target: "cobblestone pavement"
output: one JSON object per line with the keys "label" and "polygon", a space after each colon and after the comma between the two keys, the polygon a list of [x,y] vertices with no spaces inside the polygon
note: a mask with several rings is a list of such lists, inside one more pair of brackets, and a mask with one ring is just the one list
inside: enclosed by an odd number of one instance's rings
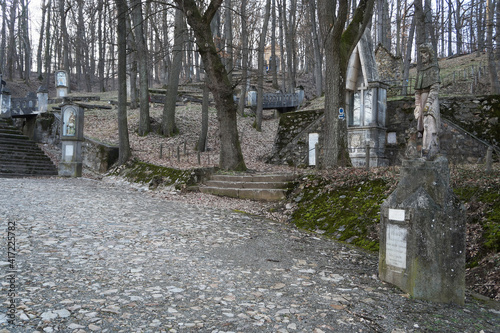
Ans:
{"label": "cobblestone pavement", "polygon": [[[499,332],[500,312],[469,297],[465,307],[436,304],[409,299],[397,289],[377,279],[377,256],[263,218],[240,213],[155,199],[150,194],[87,179],[0,179],[0,195],[1,251],[0,332],[324,332],[421,332],[434,330],[444,332]],[[8,225],[14,235],[15,249],[11,254],[12,262],[8,261]],[[16,302],[16,315],[10,324],[9,309],[12,299]],[[15,263],[18,272],[10,273],[10,263]],[[9,290],[15,286],[15,299]]]}

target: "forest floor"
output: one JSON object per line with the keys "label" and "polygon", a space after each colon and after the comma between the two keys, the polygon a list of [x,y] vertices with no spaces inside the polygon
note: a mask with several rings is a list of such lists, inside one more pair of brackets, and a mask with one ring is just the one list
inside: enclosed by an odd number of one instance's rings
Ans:
{"label": "forest floor", "polygon": [[[201,125],[201,104],[184,101],[176,108],[176,119],[180,134],[170,139],[157,134],[162,117],[163,104],[150,104],[151,130],[149,135],[142,137],[137,134],[139,114],[137,109],[128,111],[129,137],[133,158],[160,166],[181,169],[217,166],[219,158],[219,137],[216,111],[212,106],[209,110],[208,152],[201,153],[199,163],[195,149]],[[254,116],[248,109],[244,116],[238,118],[238,127],[242,149],[246,165],[250,172],[283,173],[293,173],[304,175],[301,187],[309,186],[306,175],[313,175],[329,178],[333,182],[340,182],[344,174],[350,172],[340,170],[332,177],[313,169],[302,169],[281,165],[272,165],[265,163],[266,158],[271,153],[279,121],[274,111],[265,111],[261,133],[253,129]],[[167,200],[178,200],[193,204],[242,211],[267,217],[279,222],[288,223],[297,207],[295,200],[291,198],[287,201],[276,204],[234,199],[214,196],[197,192],[183,192],[174,190],[170,187],[150,189],[148,184],[133,184],[118,176],[98,174],[85,169],[85,177],[100,179],[105,182],[124,183],[141,191],[150,191],[153,196]],[[470,289],[500,300],[500,254],[494,253],[485,257],[473,268],[468,269],[467,284]],[[118,141],[117,116],[116,110],[95,110],[85,111],[85,136],[109,144],[116,145]],[[473,63],[481,64],[484,59],[473,54],[449,59],[439,62],[443,72],[447,73],[452,69],[462,71]],[[468,237],[468,253],[478,252],[483,249],[481,231],[476,224],[469,224]],[[35,82],[27,86],[19,82],[9,83],[9,88],[14,97],[24,96],[28,91],[36,91],[37,87]],[[472,220],[491,206],[472,204],[465,202],[469,215]],[[373,170],[374,174],[385,173],[394,186],[399,178],[399,169],[393,168]],[[466,166],[463,172],[451,172],[461,176],[460,181],[465,182],[475,180],[462,178],[469,167],[479,173],[481,166]],[[60,154],[57,147],[43,147],[53,158],[57,164]],[[322,108],[323,98],[309,100],[307,109]],[[107,99],[116,100],[116,95],[113,91],[101,95],[101,101],[95,104],[104,104]],[[477,85],[476,94],[486,93],[487,83],[483,80]],[[457,82],[456,87],[464,93],[471,87],[468,82]],[[495,165],[496,178],[493,184],[500,184],[500,165]],[[304,87],[310,86],[311,78],[304,77],[301,82]],[[449,86],[444,91],[453,90]],[[85,96],[90,93],[80,93]]]}

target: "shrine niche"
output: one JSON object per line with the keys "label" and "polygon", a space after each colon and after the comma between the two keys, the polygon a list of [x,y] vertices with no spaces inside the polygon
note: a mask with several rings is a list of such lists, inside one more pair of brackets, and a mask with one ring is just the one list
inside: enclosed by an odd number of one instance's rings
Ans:
{"label": "shrine niche", "polygon": [[386,130],[386,85],[380,81],[371,38],[369,29],[367,29],[354,50],[350,58],[347,72],[346,93],[346,103],[348,127],[348,133],[349,151],[352,164],[357,167],[366,166],[366,145],[370,146],[369,152],[370,156],[369,161],[371,166],[384,166],[388,164],[385,154]]}

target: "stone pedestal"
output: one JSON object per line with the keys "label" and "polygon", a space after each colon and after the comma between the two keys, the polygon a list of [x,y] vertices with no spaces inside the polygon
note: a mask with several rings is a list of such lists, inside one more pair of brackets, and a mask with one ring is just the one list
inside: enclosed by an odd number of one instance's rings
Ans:
{"label": "stone pedestal", "polygon": [[465,215],[463,206],[455,196],[449,185],[449,172],[447,159],[439,155],[433,162],[420,159],[403,161],[401,172],[401,179],[396,189],[381,206],[381,214],[379,272],[380,279],[395,285],[417,299],[446,303],[464,304],[465,290]]}

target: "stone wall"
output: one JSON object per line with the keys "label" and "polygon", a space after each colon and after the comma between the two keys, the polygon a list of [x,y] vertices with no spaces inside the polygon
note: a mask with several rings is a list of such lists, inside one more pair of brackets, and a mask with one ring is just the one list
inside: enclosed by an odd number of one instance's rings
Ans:
{"label": "stone wall", "polygon": [[380,81],[385,82],[397,80],[401,79],[402,58],[393,56],[386,48],[379,44],[375,51],[375,59],[378,67],[379,77]]}
{"label": "stone wall", "polygon": [[104,173],[118,160],[119,154],[119,148],[116,146],[112,146],[93,140],[89,138],[85,138],[85,140],[82,145],[83,165],[88,168],[92,169],[98,172]]}
{"label": "stone wall", "polygon": [[[448,158],[451,163],[483,163],[488,145],[494,145],[499,157],[500,129],[499,119],[500,115],[500,96],[487,96],[477,97],[472,96],[456,98],[441,98],[442,132],[440,139],[441,150]],[[282,115],[272,154],[268,160],[270,163],[303,166],[307,165],[308,147],[308,134],[316,132],[321,133],[322,129],[323,110],[290,112]],[[389,165],[400,165],[405,151],[410,128],[417,126],[413,115],[414,100],[411,96],[395,101],[387,101],[387,116],[386,121],[387,133],[385,155],[389,161]],[[322,138],[320,133],[319,144],[321,149]]]}

